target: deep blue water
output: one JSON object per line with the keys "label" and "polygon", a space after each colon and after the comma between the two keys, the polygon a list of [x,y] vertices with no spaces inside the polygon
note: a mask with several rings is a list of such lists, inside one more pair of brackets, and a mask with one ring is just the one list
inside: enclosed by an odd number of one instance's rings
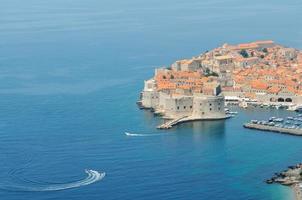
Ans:
{"label": "deep blue water", "polygon": [[[183,124],[169,131],[159,131],[154,128],[162,121],[148,112],[139,110],[135,104],[143,84],[143,80],[152,76],[154,68],[161,65],[167,65],[178,59],[193,56],[227,42],[232,43],[246,42],[258,39],[272,39],[285,45],[302,48],[301,0],[242,1],[238,0],[190,0],[186,1],[174,0],[156,1],[63,0],[42,1],[38,0],[1,0],[0,13],[0,192],[0,198],[5,200],[42,199],[83,199],[87,200],[98,199],[108,200],[115,199],[251,199],[291,199],[291,192],[288,188],[276,185],[266,185],[263,181],[289,165],[301,162],[302,138],[242,129],[242,123],[253,118],[265,118],[272,115],[286,116],[292,114],[282,111],[260,109],[254,110],[240,110],[238,117],[225,121],[199,122]],[[105,178],[92,184],[67,190],[40,192],[24,191],[24,188],[30,189],[48,187],[58,183],[69,183],[86,178],[85,169],[91,169],[106,173]],[[147,137],[125,137],[124,131],[140,134],[164,133]]]}

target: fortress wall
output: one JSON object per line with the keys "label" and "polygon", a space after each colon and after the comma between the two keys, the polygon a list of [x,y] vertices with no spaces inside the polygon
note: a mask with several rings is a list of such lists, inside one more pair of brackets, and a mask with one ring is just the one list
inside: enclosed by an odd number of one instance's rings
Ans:
{"label": "fortress wall", "polygon": [[213,119],[217,118],[221,118],[225,117],[224,104],[224,97],[222,96],[194,96],[193,109],[193,117],[198,118],[205,118],[205,119],[209,118]]}

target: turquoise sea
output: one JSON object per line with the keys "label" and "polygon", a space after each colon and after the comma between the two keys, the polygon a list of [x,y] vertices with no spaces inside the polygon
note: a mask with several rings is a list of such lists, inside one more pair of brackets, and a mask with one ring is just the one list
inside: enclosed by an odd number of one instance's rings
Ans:
{"label": "turquoise sea", "polygon": [[[264,119],[270,116],[284,116],[296,114],[281,110],[255,109],[239,110],[237,117],[224,121],[194,122],[180,125],[168,131],[160,131],[155,128],[162,121],[147,111],[139,110],[135,103],[143,86],[143,81],[152,76],[156,67],[169,64],[178,59],[194,56],[225,43],[237,43],[263,39],[271,39],[282,44],[302,49],[301,0],[269,0],[265,1],[217,0],[156,0],[150,1],[128,0],[54,0],[50,1],[34,0],[0,0],[0,200],[64,200],[68,199],[77,200],[155,199],[160,200],[176,199],[229,200],[275,200],[292,199],[292,192],[288,188],[277,185],[267,185],[263,181],[288,166],[302,161],[302,138],[243,129],[241,124],[251,119]],[[124,131],[144,135],[135,137],[125,136]]]}

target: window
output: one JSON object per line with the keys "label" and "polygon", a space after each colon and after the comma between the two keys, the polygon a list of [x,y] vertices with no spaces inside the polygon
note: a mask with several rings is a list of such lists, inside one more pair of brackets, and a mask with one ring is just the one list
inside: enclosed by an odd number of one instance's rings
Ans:
{"label": "window", "polygon": [[203,115],[206,113],[202,112],[202,116]]}
{"label": "window", "polygon": [[179,106],[177,106],[178,111],[179,110]]}
{"label": "window", "polygon": [[220,107],[218,107],[218,110],[220,110]]}
{"label": "window", "polygon": [[186,106],[184,106],[184,109],[186,109]]}
{"label": "window", "polygon": [[190,109],[192,109],[192,106],[190,106]]}
{"label": "window", "polygon": [[213,108],[208,109],[211,111],[212,109]]}
{"label": "window", "polygon": [[202,106],[202,103],[200,103],[200,106]]}
{"label": "window", "polygon": [[212,106],[211,102],[209,105]]}

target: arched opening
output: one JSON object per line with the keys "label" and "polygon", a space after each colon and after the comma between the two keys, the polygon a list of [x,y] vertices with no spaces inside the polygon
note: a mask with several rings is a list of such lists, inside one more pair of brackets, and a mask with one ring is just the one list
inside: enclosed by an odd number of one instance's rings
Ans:
{"label": "arched opening", "polygon": [[276,100],[273,96],[271,99],[270,97],[270,102],[276,102]]}
{"label": "arched opening", "polygon": [[278,98],[278,102],[284,102],[284,99],[282,98]]}
{"label": "arched opening", "polygon": [[285,101],[288,102],[292,102],[292,99],[290,98],[286,98]]}

